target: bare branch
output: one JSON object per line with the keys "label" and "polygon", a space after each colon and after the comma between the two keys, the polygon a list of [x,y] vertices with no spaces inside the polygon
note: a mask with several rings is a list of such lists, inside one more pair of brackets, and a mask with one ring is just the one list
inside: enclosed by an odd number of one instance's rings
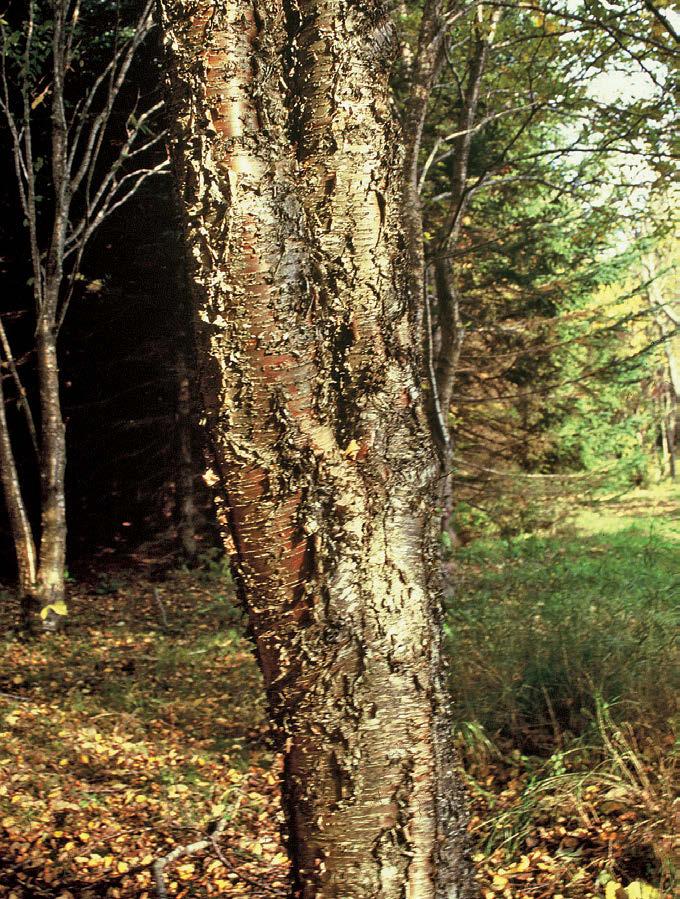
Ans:
{"label": "bare branch", "polygon": [[654,16],[661,25],[676,42],[680,42],[680,38],[674,28],[671,22],[667,19],[656,5],[650,0],[644,0],[644,5]]}
{"label": "bare branch", "polygon": [[40,451],[35,424],[25,388],[21,379],[1,317],[0,318],[0,344],[4,353],[6,363],[13,379],[17,393],[18,402],[23,411],[29,433],[36,458],[40,458]]}
{"label": "bare branch", "polygon": [[[127,43],[116,52],[106,74],[102,73],[101,80],[97,79],[81,113],[81,123],[85,120],[94,100],[96,92],[109,74],[109,87],[104,105],[91,124],[80,164],[71,181],[71,190],[75,193],[86,174],[90,179],[96,166],[103,139],[103,134],[108,124],[113,106],[124,83],[137,50],[153,26],[153,14],[154,4],[153,0],[148,0],[137,22],[134,34]],[[76,148],[82,130],[77,129],[70,155],[71,166],[75,162]]]}
{"label": "bare branch", "polygon": [[601,30],[613,39],[620,46],[619,42],[622,36],[634,42],[643,42],[647,45],[668,54],[677,55],[675,51],[670,50],[669,47],[652,38],[648,33],[643,34],[639,29],[637,33],[630,32],[619,25],[614,27],[599,18],[592,16],[584,16],[563,6],[558,10],[554,8],[548,10],[537,3],[525,2],[517,2],[517,0],[485,0],[486,5],[497,8],[535,12],[541,15],[550,14],[565,21],[578,23],[584,31],[594,31]]}
{"label": "bare branch", "polygon": [[[76,256],[68,279],[66,292],[62,302],[56,329],[60,330],[73,295],[76,280],[79,273],[84,252],[92,236],[105,219],[131,199],[138,191],[144,182],[155,175],[166,174],[169,170],[169,160],[167,158],[155,166],[145,169],[138,169],[129,173],[119,181],[114,181],[106,195],[99,210],[94,217],[85,224],[85,220],[81,221],[82,230],[70,249],[65,251],[65,258],[75,252]],[[121,187],[130,181],[134,182],[131,186],[122,192]]]}
{"label": "bare branch", "polygon": [[[116,158],[110,165],[100,182],[94,197],[87,195],[85,212],[78,223],[72,226],[71,231],[66,242],[66,257],[72,253],[80,237],[89,227],[92,221],[97,218],[100,210],[116,191],[118,186],[128,179],[128,175],[118,181],[117,175],[126,161],[147,151],[164,139],[166,135],[166,130],[153,136],[147,141],[136,147],[135,143],[139,136],[144,133],[147,121],[162,108],[163,102],[158,102],[141,114],[139,118],[134,120],[134,125],[129,129],[127,138]],[[99,218],[99,223],[104,219]]]}
{"label": "bare branch", "polygon": [[35,186],[35,171],[33,158],[31,126],[30,75],[30,58],[35,24],[34,15],[34,0],[29,1],[22,69],[19,74],[19,87],[22,103],[22,116],[19,125],[11,109],[11,101],[7,75],[6,44],[6,30],[2,27],[2,100],[0,104],[12,136],[14,163],[18,190],[29,233],[29,242],[33,276],[33,292],[37,310],[43,306],[44,276],[37,233],[37,212]]}

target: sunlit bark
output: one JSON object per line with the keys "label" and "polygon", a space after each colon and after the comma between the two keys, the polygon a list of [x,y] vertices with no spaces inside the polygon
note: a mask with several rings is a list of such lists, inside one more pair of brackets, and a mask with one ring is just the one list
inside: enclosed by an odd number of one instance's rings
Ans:
{"label": "sunlit bark", "polygon": [[6,401],[3,383],[3,367],[0,367],[0,477],[11,530],[14,542],[17,567],[19,592],[24,622],[30,621],[30,605],[34,595],[37,569],[37,560],[35,544],[23,497],[17,469],[5,407]]}
{"label": "sunlit bark", "polygon": [[200,328],[203,395],[218,477],[236,551],[233,563],[249,614],[285,764],[284,795],[296,896],[422,898],[472,896],[461,793],[455,776],[442,669],[435,531],[439,468],[421,392],[419,337],[415,330],[404,217],[404,161],[387,81],[394,35],[383,6],[334,0],[262,3],[165,1],[162,12],[170,55],[169,75],[176,175],[184,205]]}

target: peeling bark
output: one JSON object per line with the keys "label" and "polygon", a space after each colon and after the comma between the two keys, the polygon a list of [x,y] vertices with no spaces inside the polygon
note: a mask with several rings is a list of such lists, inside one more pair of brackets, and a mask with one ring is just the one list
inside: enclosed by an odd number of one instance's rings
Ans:
{"label": "peeling bark", "polygon": [[449,899],[473,896],[462,794],[455,773],[442,664],[435,506],[440,472],[421,391],[420,341],[412,316],[403,203],[404,160],[387,83],[394,43],[387,6],[339,0],[290,0],[277,2],[165,0],[161,5],[168,48],[173,153],[191,253],[198,317],[204,403],[221,493],[235,548],[234,567],[246,604],[280,746],[285,755],[284,799],[296,897]]}

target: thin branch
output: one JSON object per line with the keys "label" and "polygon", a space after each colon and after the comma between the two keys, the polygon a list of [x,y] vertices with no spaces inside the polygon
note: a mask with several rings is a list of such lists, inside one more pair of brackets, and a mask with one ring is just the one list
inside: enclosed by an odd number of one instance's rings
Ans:
{"label": "thin branch", "polygon": [[661,25],[676,42],[680,42],[680,38],[674,28],[671,22],[665,17],[657,6],[650,0],[644,0],[644,5],[654,16]]}
{"label": "thin branch", "polygon": [[[116,52],[106,72],[94,84],[81,115],[81,123],[84,122],[93,102],[96,92],[105,79],[107,74],[110,75],[109,87],[104,105],[91,124],[80,165],[71,180],[71,188],[74,193],[85,177],[91,178],[97,162],[103,139],[103,134],[109,121],[112,109],[125,80],[137,50],[153,26],[153,14],[154,4],[153,0],[148,0],[137,22],[134,34],[127,43]],[[81,133],[80,125],[75,134],[70,155],[70,166],[75,162],[76,149]]]}
{"label": "thin branch", "polygon": [[4,326],[1,316],[0,318],[0,341],[5,357],[6,363],[9,369],[16,388],[18,398],[18,402],[24,414],[27,426],[35,453],[37,460],[40,456],[40,451],[35,424],[25,388],[19,374],[18,370]]}
{"label": "thin branch", "polygon": [[[151,168],[145,169],[137,169],[118,181],[114,181],[99,210],[93,219],[89,222],[72,247],[65,252],[65,259],[75,251],[76,257],[68,279],[66,294],[63,300],[57,322],[57,330],[61,329],[73,294],[85,249],[93,235],[105,219],[131,199],[138,191],[144,182],[155,175],[166,174],[169,170],[169,161],[166,157],[162,162]],[[121,193],[122,185],[133,180],[131,187]]]}
{"label": "thin branch", "polygon": [[105,203],[107,197],[111,197],[111,187],[115,193],[117,185],[123,182],[117,180],[117,173],[127,160],[149,149],[158,143],[166,135],[165,131],[153,136],[150,140],[140,146],[133,149],[135,142],[139,135],[143,133],[147,121],[163,106],[163,102],[158,102],[144,112],[135,122],[134,126],[128,131],[128,135],[116,158],[110,165],[100,182],[94,197],[89,196],[90,185],[88,182],[88,195],[86,201],[86,209],[79,223],[73,227],[66,243],[66,247],[73,247],[79,239],[81,234],[86,230],[101,204]]}
{"label": "thin branch", "polygon": [[34,28],[34,0],[29,0],[28,16],[22,68],[19,75],[22,113],[21,124],[18,124],[12,110],[7,74],[6,44],[7,38],[4,26],[0,29],[2,41],[1,67],[2,95],[0,106],[7,122],[12,139],[16,179],[21,203],[29,231],[29,244],[33,274],[33,292],[37,310],[43,305],[43,274],[37,232],[37,211],[35,189],[35,172],[33,160],[31,128],[31,107],[29,86],[30,58]]}
{"label": "thin branch", "polygon": [[[425,279],[424,292],[425,319],[424,323],[425,331],[428,378],[430,388],[432,395],[432,405],[439,438],[444,448],[448,450],[450,443],[450,437],[448,427],[442,411],[434,362],[434,336],[430,302],[427,281]],[[427,267],[425,267],[425,276],[427,276]]]}

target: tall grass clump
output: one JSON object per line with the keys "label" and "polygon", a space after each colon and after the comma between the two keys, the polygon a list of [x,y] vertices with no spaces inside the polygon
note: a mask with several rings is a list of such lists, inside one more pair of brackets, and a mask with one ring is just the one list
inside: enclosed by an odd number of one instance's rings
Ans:
{"label": "tall grass clump", "polygon": [[666,731],[677,713],[680,679],[680,532],[648,521],[626,522],[623,528],[556,536],[530,536],[478,541],[458,551],[456,585],[447,602],[447,629],[452,685],[459,719],[479,722],[490,735],[505,736],[535,752],[543,744],[552,747],[596,729],[598,696],[622,719]]}

